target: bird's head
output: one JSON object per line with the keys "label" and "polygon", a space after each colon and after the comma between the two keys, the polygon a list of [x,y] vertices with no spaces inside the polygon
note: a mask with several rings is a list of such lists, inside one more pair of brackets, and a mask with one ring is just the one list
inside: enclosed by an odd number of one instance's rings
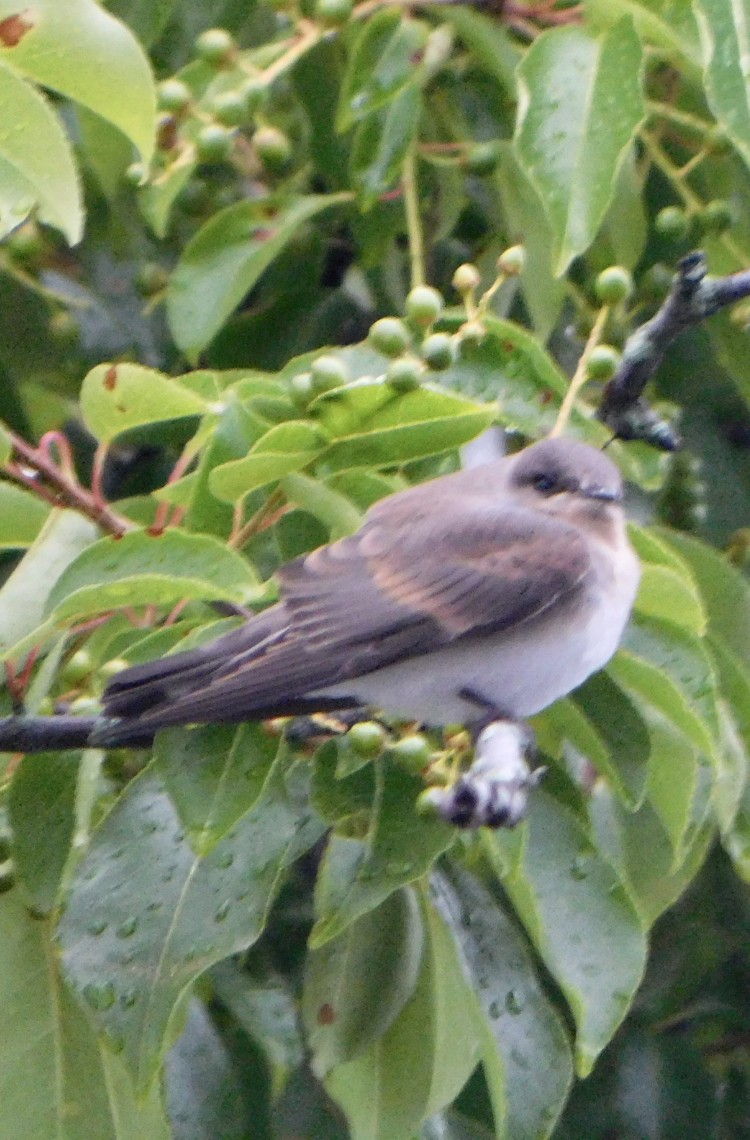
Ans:
{"label": "bird's head", "polygon": [[600,521],[605,522],[619,515],[618,508],[623,496],[622,479],[616,466],[601,451],[575,440],[564,438],[553,438],[544,440],[525,449],[514,457],[509,474],[509,484],[520,504],[578,523]]}

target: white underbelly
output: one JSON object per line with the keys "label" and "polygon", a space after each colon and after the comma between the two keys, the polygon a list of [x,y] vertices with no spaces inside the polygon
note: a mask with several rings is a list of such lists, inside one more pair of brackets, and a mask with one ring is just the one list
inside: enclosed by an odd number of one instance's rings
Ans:
{"label": "white underbelly", "polygon": [[346,696],[395,716],[437,725],[475,719],[481,714],[476,705],[458,696],[461,689],[470,689],[500,712],[512,718],[527,718],[579,686],[610,659],[618,645],[631,608],[638,577],[635,567],[625,590],[596,591],[603,603],[590,597],[566,614],[554,612],[540,620],[527,622],[513,631],[459,642],[430,654],[409,659],[320,691],[325,696]]}

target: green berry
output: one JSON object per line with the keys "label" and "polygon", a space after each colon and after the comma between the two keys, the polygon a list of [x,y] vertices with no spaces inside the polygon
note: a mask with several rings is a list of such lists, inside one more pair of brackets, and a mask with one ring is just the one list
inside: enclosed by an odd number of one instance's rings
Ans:
{"label": "green berry", "polygon": [[292,145],[287,135],[277,127],[268,126],[257,129],[253,136],[253,143],[256,153],[268,170],[273,173],[283,170],[290,162],[292,155]]}
{"label": "green berry", "polygon": [[423,734],[414,733],[403,737],[392,746],[391,751],[394,758],[400,765],[409,771],[418,774],[426,768],[430,761],[433,749],[429,741]]}
{"label": "green berry", "polygon": [[322,24],[333,27],[342,25],[348,21],[351,16],[353,8],[353,0],[316,0],[314,12],[317,20]]}
{"label": "green berry", "polygon": [[494,172],[498,164],[500,153],[500,145],[498,141],[475,144],[468,152],[465,161],[466,169],[471,173],[477,176],[486,176]]}
{"label": "green berry", "polygon": [[100,702],[96,698],[89,696],[82,696],[77,698],[70,703],[68,711],[73,715],[83,715],[90,716],[99,714],[101,710]]}
{"label": "green berry", "polygon": [[729,202],[721,199],[714,199],[707,204],[701,215],[702,227],[706,233],[720,234],[730,228],[734,221],[733,212]]}
{"label": "green berry", "polygon": [[318,394],[346,384],[350,378],[349,371],[340,359],[332,355],[323,355],[315,360],[311,367],[311,378],[313,391]]}
{"label": "green berry", "polygon": [[78,345],[80,337],[80,327],[78,323],[69,311],[62,309],[57,311],[50,317],[49,330],[51,337],[62,350],[69,349]]}
{"label": "green berry", "polygon": [[226,127],[234,127],[242,125],[248,118],[248,102],[242,90],[238,91],[229,91],[218,94],[211,100],[210,111],[219,122]]}
{"label": "green berry", "polygon": [[345,737],[354,752],[361,757],[371,759],[377,757],[384,749],[387,738],[387,734],[384,728],[376,722],[364,721],[354,724]]}
{"label": "green berry", "polygon": [[199,161],[209,164],[216,164],[225,161],[232,152],[233,142],[233,134],[231,130],[217,124],[208,124],[200,129],[196,138],[196,153]]}
{"label": "green berry", "polygon": [[422,375],[422,364],[417,358],[410,355],[404,355],[395,360],[389,365],[386,375],[386,382],[396,391],[402,394],[414,390],[420,386]]}
{"label": "green berry", "polygon": [[421,326],[429,326],[434,322],[441,312],[444,306],[444,301],[440,293],[432,287],[421,285],[412,289],[406,299],[406,314],[413,322]]}
{"label": "green berry", "polygon": [[481,279],[478,269],[472,263],[464,263],[457,268],[453,276],[452,281],[453,286],[456,291],[463,295],[475,289],[479,286]]}
{"label": "green berry", "polygon": [[34,221],[27,221],[12,231],[7,240],[7,249],[14,261],[28,268],[37,268],[40,264],[44,254],[45,245],[43,235]]}
{"label": "green berry", "polygon": [[588,359],[587,370],[589,377],[600,380],[608,380],[614,375],[621,361],[621,355],[612,345],[600,344],[593,349]]}
{"label": "green berry", "polygon": [[372,325],[369,331],[369,339],[376,350],[383,355],[390,357],[397,357],[410,345],[410,335],[404,323],[399,318],[387,317],[378,320]]}
{"label": "green berry", "polygon": [[176,78],[171,78],[162,82],[157,89],[157,105],[159,110],[177,114],[185,110],[192,100],[192,94],[188,86],[182,81]]}
{"label": "green berry", "polygon": [[180,192],[175,203],[186,213],[192,215],[199,215],[204,213],[211,203],[211,188],[205,180],[196,177],[191,180]]}
{"label": "green berry", "polygon": [[130,666],[127,660],[118,657],[103,663],[98,670],[98,674],[101,679],[106,681],[120,673]]}
{"label": "green berry", "polygon": [[135,162],[128,166],[124,173],[124,179],[127,184],[133,188],[137,188],[144,184],[148,176],[148,169],[143,163]]}
{"label": "green berry", "polygon": [[68,686],[77,686],[90,675],[93,669],[93,662],[90,653],[85,649],[79,649],[71,655],[62,667],[61,674],[62,681]]}
{"label": "green berry", "polygon": [[684,210],[676,206],[668,206],[659,211],[655,220],[655,229],[659,235],[671,241],[681,241],[687,236],[689,228],[689,220]]}
{"label": "green berry", "polygon": [[199,59],[213,67],[220,67],[229,62],[235,51],[235,44],[232,36],[227,30],[220,28],[213,28],[205,31],[198,37],[195,43],[195,52]]}
{"label": "green berry", "polygon": [[257,79],[249,79],[242,85],[241,92],[245,104],[247,117],[251,118],[263,104],[266,100],[268,95],[268,86],[263,80]]}
{"label": "green berry", "polygon": [[522,245],[518,244],[505,249],[498,258],[497,266],[500,272],[509,277],[519,275],[525,267],[526,255],[525,249]]}
{"label": "green berry", "polygon": [[674,270],[662,262],[656,262],[644,274],[640,284],[641,290],[645,296],[656,299],[660,299],[669,292],[674,278]]}
{"label": "green berry", "polygon": [[594,289],[598,300],[604,305],[613,305],[623,302],[631,294],[633,287],[632,276],[626,268],[616,265],[603,270],[596,278]]}
{"label": "green berry", "polygon": [[316,394],[313,387],[312,374],[309,372],[305,372],[295,375],[289,382],[290,396],[293,404],[299,410],[305,410]]}
{"label": "green berry", "polygon": [[464,323],[459,330],[459,335],[462,342],[468,342],[478,344],[483,341],[487,332],[486,327],[480,320],[472,320]]}
{"label": "green berry", "polygon": [[166,286],[168,282],[168,273],[162,266],[156,263],[151,262],[143,265],[139,270],[135,279],[135,284],[138,291],[143,297],[151,297],[161,292]]}
{"label": "green berry", "polygon": [[432,334],[425,339],[422,348],[422,354],[425,361],[432,370],[442,370],[450,367],[454,359],[454,341],[450,335],[438,332]]}

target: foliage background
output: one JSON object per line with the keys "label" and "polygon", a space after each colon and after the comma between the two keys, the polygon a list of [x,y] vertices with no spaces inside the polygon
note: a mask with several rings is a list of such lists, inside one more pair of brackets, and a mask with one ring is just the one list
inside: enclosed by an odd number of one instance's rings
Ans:
{"label": "foliage background", "polygon": [[[548,432],[592,326],[615,347],[659,305],[678,257],[699,243],[716,275],[746,267],[750,250],[750,104],[743,66],[744,14],[738,0],[614,0],[493,6],[243,2],[40,0],[28,9],[0,0],[0,351],[2,432],[0,646],[9,671],[2,709],[88,711],[121,658],[133,663],[212,636],[232,622],[210,603],[266,604],[279,563],[353,529],[369,504],[394,489],[456,467],[459,447],[496,422],[516,441]],[[401,1137],[735,1137],[750,1135],[747,950],[749,853],[750,607],[746,577],[750,497],[747,316],[740,308],[682,336],[660,368],[652,396],[679,419],[687,448],[668,458],[638,442],[610,448],[632,485],[633,536],[645,569],[632,629],[611,667],[534,723],[550,771],[516,831],[466,835],[416,812],[416,797],[458,739],[429,735],[433,768],[415,773],[413,730],[395,724],[374,760],[347,740],[288,744],[264,726],[163,732],[152,753],[94,751],[3,757],[0,1138]],[[634,293],[601,313],[595,276],[615,262],[634,274]],[[392,365],[371,324],[407,312],[408,354]],[[607,434],[592,416],[602,388],[592,381],[579,400],[569,430],[599,444]],[[448,308],[423,320],[410,290],[426,281],[444,294]],[[522,241],[525,271],[498,279],[497,256]],[[475,263],[481,287],[462,297],[450,285],[457,266]]]}

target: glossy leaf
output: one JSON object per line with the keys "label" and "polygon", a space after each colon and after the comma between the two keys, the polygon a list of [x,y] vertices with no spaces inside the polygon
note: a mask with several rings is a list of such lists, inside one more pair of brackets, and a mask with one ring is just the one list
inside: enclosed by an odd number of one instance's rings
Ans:
{"label": "glossy leaf", "polygon": [[278,750],[278,741],[258,723],[239,726],[231,725],[212,725],[189,729],[171,729],[158,734],[154,749],[154,759],[173,803],[186,829],[193,849],[200,855],[207,855],[221,838],[250,810],[261,794]]}
{"label": "glossy leaf", "polygon": [[307,421],[291,421],[274,426],[256,442],[244,458],[221,464],[212,471],[209,477],[209,486],[213,494],[223,501],[232,502],[239,500],[252,491],[307,466],[325,451],[327,441],[325,433]]}
{"label": "glossy leaf", "polygon": [[371,209],[382,195],[392,188],[398,178],[417,131],[422,107],[421,89],[412,81],[386,105],[366,118],[358,127],[353,140],[350,163],[352,180],[357,189],[360,207],[364,211]]}
{"label": "glossy leaf", "polygon": [[153,369],[130,363],[99,364],[86,375],[81,390],[81,409],[86,425],[95,437],[103,442],[109,442],[125,431],[148,424],[201,415],[219,406],[210,402],[204,395],[193,390],[179,379],[173,379]]}
{"label": "glossy leaf", "polygon": [[137,41],[127,27],[92,0],[67,0],[63,6],[55,0],[39,0],[25,9],[13,0],[0,0],[0,20],[16,15],[28,27],[15,44],[4,43],[0,57],[30,79],[82,104],[120,129],[139,150],[144,161],[150,161],[154,143],[155,98],[154,84],[148,60]]}
{"label": "glossy leaf", "polygon": [[423,923],[417,898],[410,887],[393,893],[376,908],[355,921],[341,934],[310,954],[307,961],[302,1009],[315,1072],[322,1078],[335,1066],[352,1060],[361,1054],[388,1030],[414,992],[420,972],[424,940]]}
{"label": "glossy leaf", "polygon": [[83,227],[82,198],[71,147],[57,117],[47,101],[23,78],[0,57],[0,102],[6,109],[6,115],[0,129],[0,172],[3,176],[0,191],[0,237],[6,235],[36,207],[41,220],[59,229],[72,245],[80,240]]}
{"label": "glossy leaf", "polygon": [[58,932],[64,972],[101,1030],[121,1051],[141,1090],[150,1086],[165,1048],[168,1027],[176,1004],[194,980],[213,963],[250,945],[261,934],[283,862],[294,841],[299,824],[284,787],[284,760],[282,756],[257,803],[205,858],[193,853],[175,811],[154,774],[148,771],[130,784],[95,834],[79,867]]}
{"label": "glossy leaf", "polygon": [[41,625],[49,595],[61,575],[83,550],[95,541],[98,532],[95,525],[74,512],[53,511],[19,564],[0,589],[0,654],[7,659],[14,652],[19,653]]}
{"label": "glossy leaf", "polygon": [[627,1012],[641,978],[646,958],[646,940],[641,924],[624,885],[608,862],[602,858],[579,821],[566,808],[538,789],[528,821],[529,837],[518,872],[503,884],[534,945],[566,997],[576,1023],[576,1063],[579,1074],[587,1074]]}
{"label": "glossy leaf", "polygon": [[594,239],[611,199],[616,174],[645,111],[641,88],[642,48],[630,20],[623,19],[596,40],[584,29],[570,26],[543,33],[537,38],[519,67],[520,99],[515,146],[520,161],[540,195],[555,236],[558,275],[564,273],[573,257],[585,251]]}
{"label": "glossy leaf", "polygon": [[425,45],[429,29],[424,23],[404,17],[400,11],[384,9],[363,24],[353,48],[347,71],[342,82],[336,125],[338,131],[343,132],[392,101],[414,80],[415,62]]}
{"label": "glossy leaf", "polygon": [[696,0],[693,6],[699,28],[704,61],[704,74],[707,100],[711,110],[731,141],[743,158],[746,165],[750,166],[750,90],[748,86],[748,13],[743,0]]}
{"label": "glossy leaf", "polygon": [[706,615],[695,586],[690,587],[681,575],[666,566],[647,565],[642,568],[641,579],[635,605],[636,611],[648,617],[665,620],[685,627],[700,637],[706,632]]}
{"label": "glossy leaf", "polygon": [[14,775],[10,790],[8,805],[13,835],[12,847],[14,861],[23,885],[23,893],[39,915],[48,915],[54,906],[76,826],[75,809],[80,753],[42,753],[25,756]]}
{"label": "glossy leaf", "polygon": [[0,938],[3,948],[3,968],[0,974],[0,1005],[4,1011],[3,1064],[0,1076],[0,1135],[9,1139],[19,1136],[68,1140],[170,1140],[172,1134],[164,1115],[158,1088],[152,1089],[143,1100],[136,1097],[131,1079],[118,1058],[95,1037],[88,1019],[61,979],[48,924],[23,908],[16,890],[0,897]]}
{"label": "glossy leaf", "polygon": [[218,211],[188,243],[170,279],[167,295],[167,310],[170,327],[178,347],[192,360],[207,346],[245,295],[280,254],[302,225],[322,211],[347,201],[349,195],[315,195],[299,198],[284,207],[265,201],[243,201]]}
{"label": "glossy leaf", "polygon": [[174,604],[185,597],[222,600],[244,604],[257,594],[259,586],[249,564],[241,556],[210,537],[171,530],[157,537],[138,530],[118,538],[109,537],[102,539],[74,561],[58,579],[47,600],[46,612],[56,621],[65,621],[125,605]]}
{"label": "glossy leaf", "polygon": [[451,1102],[464,1085],[479,1058],[479,1035],[469,990],[462,975],[454,945],[448,931],[430,907],[424,909],[426,937],[422,965],[414,994],[388,1032],[357,1058],[331,1071],[325,1086],[347,1115],[353,1140],[409,1140],[420,1123]]}
{"label": "glossy leaf", "polygon": [[[471,989],[476,993],[489,1032],[483,1055],[485,1071],[495,1063],[501,1066],[505,1088],[502,1106],[493,1103],[498,1135],[549,1137],[569,1090],[573,1075],[571,1045],[564,1025],[543,986],[522,933],[500,903],[487,890],[480,881],[453,863],[432,878],[433,901],[456,942]],[[546,1059],[543,1067],[536,1063],[540,1056]],[[487,1079],[491,1094],[493,1083]]]}
{"label": "glossy leaf", "polygon": [[[311,946],[316,949],[346,929],[349,924],[378,905],[399,887],[415,881],[429,868],[437,856],[451,845],[455,837],[453,829],[440,821],[415,815],[414,804],[423,783],[394,765],[386,764],[382,774],[382,784],[372,805],[373,812],[366,841],[332,836],[321,868],[316,890],[316,922],[311,937]],[[356,781],[361,773],[356,773],[348,779]]]}
{"label": "glossy leaf", "polygon": [[384,383],[362,384],[336,390],[314,404],[311,410],[332,440],[324,455],[326,466],[336,471],[358,466],[391,466],[458,447],[484,430],[495,418],[495,408],[431,386],[399,395]]}
{"label": "glossy leaf", "polygon": [[0,549],[18,549],[27,548],[37,537],[50,512],[49,506],[40,499],[19,487],[3,481],[0,485]]}

